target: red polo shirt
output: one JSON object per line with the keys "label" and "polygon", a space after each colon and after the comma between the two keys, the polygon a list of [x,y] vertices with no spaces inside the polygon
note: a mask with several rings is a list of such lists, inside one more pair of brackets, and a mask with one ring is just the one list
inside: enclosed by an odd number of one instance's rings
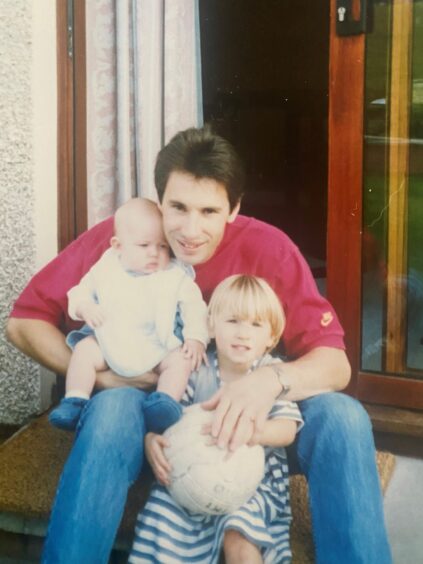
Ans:
{"label": "red polo shirt", "polygon": [[[213,257],[205,263],[196,266],[196,280],[207,302],[215,286],[229,275],[241,273],[257,275],[267,280],[278,295],[284,307],[287,323],[282,339],[287,354],[291,357],[298,357],[318,346],[344,348],[343,331],[332,307],[320,294],[307,264],[298,249],[285,233],[274,227],[252,218],[238,216],[234,222],[227,225],[224,237]],[[84,233],[32,278],[15,303],[11,316],[15,317],[46,320],[66,332],[80,325],[69,318],[67,311],[67,293],[100,257],[108,247],[113,230],[113,218],[108,218]]]}

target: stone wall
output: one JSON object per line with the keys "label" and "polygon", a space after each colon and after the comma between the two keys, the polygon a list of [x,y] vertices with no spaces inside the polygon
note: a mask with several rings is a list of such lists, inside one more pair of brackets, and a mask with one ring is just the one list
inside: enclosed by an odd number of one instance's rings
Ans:
{"label": "stone wall", "polygon": [[12,304],[34,271],[36,257],[34,223],[33,152],[32,119],[32,88],[31,84],[32,54],[32,4],[27,0],[2,0],[0,8],[0,328],[0,424],[20,424],[40,409],[40,390],[39,367],[14,350],[5,340],[4,327]]}

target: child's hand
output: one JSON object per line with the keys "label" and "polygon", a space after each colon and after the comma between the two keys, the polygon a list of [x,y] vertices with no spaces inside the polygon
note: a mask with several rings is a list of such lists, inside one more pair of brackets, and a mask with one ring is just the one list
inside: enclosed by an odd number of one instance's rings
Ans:
{"label": "child's hand", "polygon": [[169,446],[169,443],[167,439],[161,435],[149,432],[145,437],[145,450],[147,459],[158,482],[162,485],[167,486],[170,484],[169,475],[171,467],[165,456],[163,449]]}
{"label": "child's hand", "polygon": [[208,361],[207,356],[205,350],[205,346],[199,341],[192,339],[186,339],[182,347],[182,352],[185,359],[191,359],[191,370],[197,370],[200,368],[202,361],[208,366]]}
{"label": "child's hand", "polygon": [[105,319],[105,315],[103,310],[100,305],[93,302],[84,302],[79,305],[77,309],[77,315],[82,319],[93,329],[100,327],[104,323]]}

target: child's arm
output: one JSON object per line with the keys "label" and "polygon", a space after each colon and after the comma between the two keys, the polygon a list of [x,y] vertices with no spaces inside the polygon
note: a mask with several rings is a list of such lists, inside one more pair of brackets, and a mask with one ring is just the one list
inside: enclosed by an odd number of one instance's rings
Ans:
{"label": "child's arm", "polygon": [[198,341],[206,347],[209,341],[209,337],[207,323],[207,306],[202,297],[201,291],[196,283],[186,275],[179,289],[178,300],[178,304],[180,308],[181,317],[184,325],[183,330],[184,341],[193,340]]}
{"label": "child's arm", "polygon": [[75,305],[74,311],[78,319],[82,320],[92,328],[94,329],[101,326],[105,322],[105,317],[104,312],[101,306],[93,301],[81,301]]}
{"label": "child's arm", "polygon": [[168,440],[162,435],[161,435],[150,432],[146,434],[144,442],[145,444],[145,453],[148,461],[158,482],[161,484],[166,486],[170,484],[169,475],[171,468],[169,462],[168,462],[164,453],[164,448],[170,446]]}
{"label": "child's arm", "polygon": [[[276,447],[281,447],[288,446],[294,442],[296,434],[302,425],[302,419],[282,417],[283,418],[269,419],[265,422],[261,435],[254,434],[254,441],[249,441],[247,445],[251,446],[258,444],[263,446]],[[203,434],[211,434],[211,423],[203,426]],[[217,444],[217,439],[212,439],[211,444]],[[250,423],[252,430],[254,427],[253,420]],[[232,451],[236,450],[229,445],[229,450]]]}
{"label": "child's arm", "polygon": [[297,404],[286,400],[277,400],[269,413],[269,417],[264,424],[262,432],[248,444],[260,444],[264,446],[279,447],[288,446],[294,441],[296,433],[302,428],[304,422]]}
{"label": "child's arm", "polygon": [[[265,422],[260,433],[253,433],[254,425],[254,420],[249,421],[250,429],[246,429],[251,438],[247,444],[251,446],[257,444],[261,444],[262,446],[277,447],[289,446],[295,439],[295,435],[302,427],[304,423],[297,404],[286,400],[279,400],[273,406],[269,413],[269,417]],[[213,424],[209,424],[205,430],[206,432],[211,433]],[[229,451],[234,451],[239,447],[229,445]],[[213,440],[219,444],[217,439]]]}
{"label": "child's arm", "polygon": [[[145,454],[150,464],[157,481],[161,484],[167,486],[170,484],[169,476],[171,469],[171,467],[164,453],[164,448],[170,445],[166,438],[162,435],[149,432],[146,435],[144,440],[145,448]],[[200,375],[196,372],[191,374],[187,387],[180,402],[183,407],[186,407],[194,403],[195,388],[197,379]]]}
{"label": "child's arm", "polygon": [[257,437],[257,442],[263,446],[276,447],[281,447],[288,446],[294,442],[298,427],[298,421],[290,419],[275,419],[271,420],[267,420],[264,425],[262,433]]}
{"label": "child's arm", "polygon": [[[260,435],[254,434],[254,441],[250,440],[247,444],[251,446],[258,444],[271,447],[281,447],[288,446],[294,442],[296,434],[298,430],[298,421],[292,419],[282,418],[281,419],[267,420]],[[211,424],[208,424],[203,427],[203,434],[210,434],[211,430]],[[217,444],[217,439],[211,439],[211,444]],[[229,451],[235,451],[236,449],[232,448],[229,444]],[[250,423],[252,430],[254,427],[253,422]]]}
{"label": "child's arm", "polygon": [[93,270],[95,269],[96,265],[81,279],[79,284],[70,289],[67,295],[68,297],[68,310],[71,318],[77,320],[82,320],[92,328],[95,328],[101,326],[105,319],[103,311],[101,307],[95,300],[96,295]]}
{"label": "child's arm", "polygon": [[191,359],[191,371],[198,370],[203,362],[208,366],[208,360],[206,352],[206,347],[202,342],[192,339],[186,339],[182,347],[182,352],[186,359]]}

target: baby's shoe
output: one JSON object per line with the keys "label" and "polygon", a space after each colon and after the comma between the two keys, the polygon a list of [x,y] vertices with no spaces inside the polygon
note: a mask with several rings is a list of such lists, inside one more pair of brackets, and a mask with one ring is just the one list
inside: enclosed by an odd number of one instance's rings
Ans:
{"label": "baby's shoe", "polygon": [[152,392],[143,403],[144,413],[144,418],[147,432],[151,432],[161,434],[169,427],[175,423],[181,418],[182,412],[182,406],[175,400],[167,394],[162,392]]}
{"label": "baby's shoe", "polygon": [[67,397],[62,399],[59,405],[50,413],[48,418],[51,424],[63,430],[73,431],[76,427],[83,409],[88,401],[87,399],[75,397]]}

